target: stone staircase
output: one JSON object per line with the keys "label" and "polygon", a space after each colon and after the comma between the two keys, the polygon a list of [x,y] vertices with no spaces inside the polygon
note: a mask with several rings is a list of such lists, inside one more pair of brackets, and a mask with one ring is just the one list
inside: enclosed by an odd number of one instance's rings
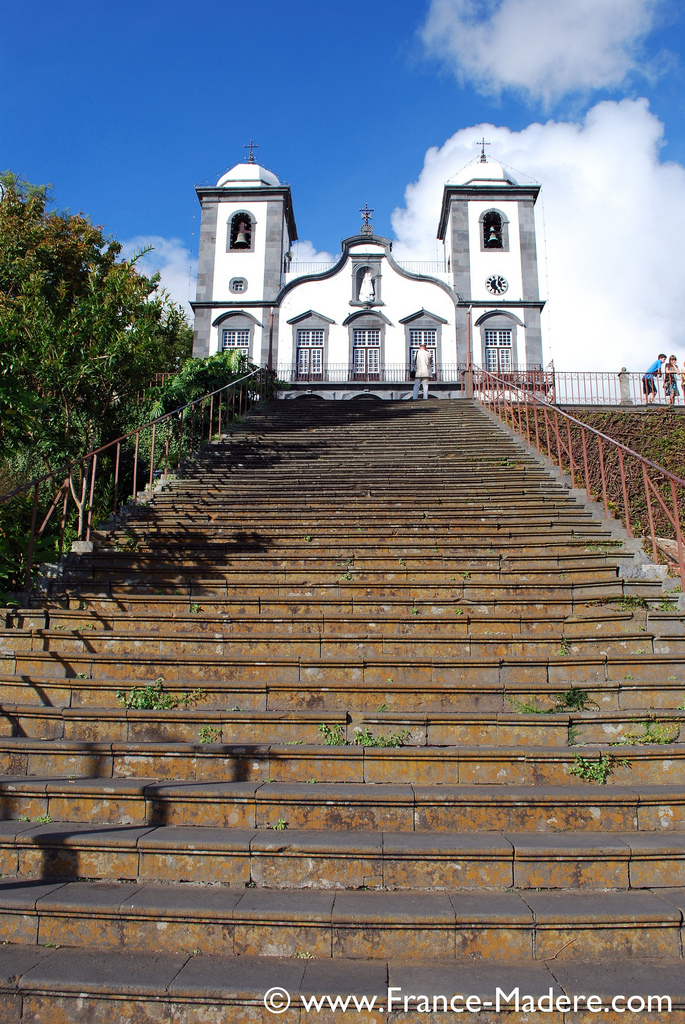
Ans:
{"label": "stone staircase", "polygon": [[[631,577],[632,556],[529,455],[472,403],[324,403],[304,400],[266,405],[231,436],[208,446],[180,480],[170,482],[97,539],[94,553],[67,558],[63,574],[35,607],[6,611],[0,649],[0,1021],[207,1024],[229,1021],[416,1022],[448,1018],[404,997],[471,995],[486,1001],[482,1024],[502,1018],[486,1007],[498,987],[539,995],[672,996],[671,1021],[685,1020],[685,864],[684,621],[657,582]],[[378,998],[374,1010],[306,1010],[300,1000],[322,995]],[[293,1005],[274,1017],[262,1000],[274,986],[289,991]],[[549,1015],[554,1021],[584,1019],[582,1002],[577,1013]],[[387,985],[402,991],[387,1007]],[[634,1019],[609,1010],[606,1021]]]}

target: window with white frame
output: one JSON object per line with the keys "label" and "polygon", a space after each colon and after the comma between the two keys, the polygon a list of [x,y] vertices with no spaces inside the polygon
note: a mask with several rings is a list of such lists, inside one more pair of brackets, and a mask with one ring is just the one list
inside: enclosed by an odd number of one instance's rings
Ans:
{"label": "window with white frame", "polygon": [[431,356],[432,364],[432,372],[435,373],[437,353],[437,331],[434,329],[410,329],[409,333],[410,349],[410,367],[413,368],[415,364],[416,354],[420,345],[425,344]]}
{"label": "window with white frame", "polygon": [[353,354],[354,372],[356,376],[378,375],[380,371],[380,355],[381,333],[380,329],[359,328],[353,330]]}
{"label": "window with white frame", "polygon": [[485,362],[487,371],[495,373],[510,371],[512,367],[512,331],[508,329],[486,329],[484,333],[485,347]]}
{"label": "window with white frame", "polygon": [[380,339],[381,333],[380,329],[354,329],[353,336],[354,347],[380,347]]}
{"label": "window with white frame", "polygon": [[303,329],[297,331],[297,371],[298,377],[322,377],[323,367],[324,329]]}
{"label": "window with white frame", "polygon": [[222,333],[222,344],[223,350],[239,350],[244,356],[249,356],[250,340],[250,329],[224,329]]}

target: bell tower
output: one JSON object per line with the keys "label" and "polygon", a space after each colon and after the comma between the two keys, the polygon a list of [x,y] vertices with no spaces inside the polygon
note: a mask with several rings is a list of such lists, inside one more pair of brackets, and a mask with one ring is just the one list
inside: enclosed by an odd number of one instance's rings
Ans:
{"label": "bell tower", "polygon": [[457,312],[458,361],[465,364],[468,357],[469,309],[471,313],[472,362],[494,372],[505,372],[516,367],[541,368],[543,360],[540,315],[545,303],[540,299],[534,209],[541,186],[534,184],[519,184],[503,166],[486,155],[484,138],[480,155],[445,184],[438,236],[445,244],[454,289],[458,295]]}
{"label": "bell tower", "polygon": [[205,357],[227,349],[236,349],[257,363],[267,363],[269,356],[270,341],[277,338],[277,297],[284,283],[284,265],[286,256],[297,237],[289,185],[254,161],[254,143],[250,142],[248,161],[234,166],[222,176],[214,187],[198,186],[196,192],[202,207],[196,300],[192,304],[195,315],[194,356]]}

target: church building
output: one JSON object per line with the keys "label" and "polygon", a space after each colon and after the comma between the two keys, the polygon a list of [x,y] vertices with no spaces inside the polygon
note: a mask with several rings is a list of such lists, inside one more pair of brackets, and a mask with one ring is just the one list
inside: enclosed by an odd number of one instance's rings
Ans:
{"label": "church building", "polygon": [[535,205],[540,185],[519,184],[502,165],[482,154],[445,183],[437,233],[443,255],[439,260],[406,262],[394,258],[392,241],[374,233],[369,208],[363,209],[360,231],[341,242],[341,254],[331,263],[304,263],[293,260],[292,245],[298,239],[290,187],[251,158],[227,171],[214,186],[196,188],[202,208],[193,354],[201,358],[227,349],[241,351],[255,363],[269,365],[290,385],[283,398],[309,392],[328,398],[351,398],[366,391],[387,398],[406,398],[411,392],[411,370],[418,345],[425,343],[432,356],[433,378],[430,391],[438,397],[457,397],[463,385],[463,371],[470,362],[497,373],[539,370],[542,365],[542,349],[535,221]]}

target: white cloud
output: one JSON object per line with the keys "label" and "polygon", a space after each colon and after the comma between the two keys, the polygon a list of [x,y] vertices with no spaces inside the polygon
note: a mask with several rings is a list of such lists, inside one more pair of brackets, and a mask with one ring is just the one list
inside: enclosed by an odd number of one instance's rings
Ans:
{"label": "white cloud", "polygon": [[137,236],[122,242],[122,256],[129,258],[142,250],[150,248],[153,250],[141,257],[137,264],[142,273],[149,275],[160,272],[161,287],[168,292],[172,300],[184,308],[192,322],[193,314],[189,304],[190,298],[194,299],[197,271],[197,260],[179,239],[156,236]]}
{"label": "white cloud", "polygon": [[398,239],[393,249],[400,259],[435,259],[435,235],[444,183],[474,156],[474,140],[482,133],[491,140],[490,155],[516,170],[520,168],[544,185],[537,207],[540,278],[545,286],[545,254],[541,231],[544,202],[549,277],[547,323],[552,354],[558,369],[644,369],[661,350],[685,356],[685,335],[679,249],[685,230],[685,169],[681,164],[659,162],[663,126],[643,100],[600,103],[590,110],[582,123],[549,122],[532,124],[520,132],[484,124],[458,131],[439,149],[429,148],[419,180],[406,188],[406,206],[393,212],[393,225]]}
{"label": "white cloud", "polygon": [[480,91],[497,94],[503,89],[513,89],[547,105],[567,94],[619,86],[630,72],[638,69],[638,45],[652,27],[655,9],[662,0],[432,0],[421,37],[429,52],[445,60],[461,80],[470,80]]}
{"label": "white cloud", "polygon": [[335,258],[333,255],[324,251],[318,252],[312,242],[308,240],[303,240],[294,243],[292,247],[293,256],[293,260],[299,262],[332,262]]}

